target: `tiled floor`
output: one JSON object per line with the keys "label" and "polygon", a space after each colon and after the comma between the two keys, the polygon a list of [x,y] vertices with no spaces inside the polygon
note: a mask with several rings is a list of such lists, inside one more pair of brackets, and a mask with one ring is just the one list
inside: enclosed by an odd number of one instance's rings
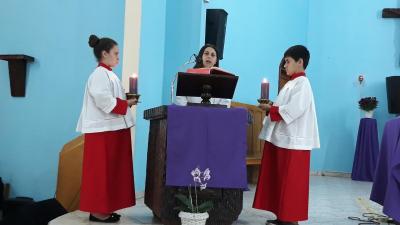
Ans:
{"label": "tiled floor", "polygon": [[[321,224],[328,225],[357,225],[359,222],[349,220],[347,216],[354,216],[361,217],[362,213],[367,212],[372,212],[381,213],[381,207],[368,200],[372,184],[368,182],[361,182],[353,181],[348,178],[331,177],[323,176],[311,176],[310,191],[309,220],[299,224],[307,225]],[[253,201],[254,191],[254,187],[251,187],[251,191],[245,192],[244,197],[244,208],[237,221],[233,225],[250,225],[265,224],[266,219],[273,219],[274,215],[268,212],[252,209],[251,205]],[[143,198],[138,198],[138,204],[134,207],[119,211],[123,215],[118,225],[141,224],[156,225],[161,223],[154,221],[151,211],[143,204]],[[88,214],[78,211],[76,211],[62,216],[50,222],[50,225],[78,225],[99,224],[88,221]]]}

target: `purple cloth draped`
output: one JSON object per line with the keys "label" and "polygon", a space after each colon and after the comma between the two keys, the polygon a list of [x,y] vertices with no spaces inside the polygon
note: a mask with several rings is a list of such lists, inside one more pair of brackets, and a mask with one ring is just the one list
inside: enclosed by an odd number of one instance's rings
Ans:
{"label": "purple cloth draped", "polygon": [[360,120],[356,148],[354,158],[352,172],[351,177],[353,180],[364,181],[373,181],[377,160],[379,148],[378,140],[377,127],[377,123],[376,119],[368,118],[364,118]]}
{"label": "purple cloth draped", "polygon": [[395,118],[395,119],[388,121],[385,126],[382,138],[381,146],[373,185],[370,198],[371,200],[380,204],[383,206],[383,212],[390,217],[400,222],[400,140],[400,118]]}
{"label": "purple cloth draped", "polygon": [[211,179],[206,181],[207,187],[222,188],[240,188],[247,189],[246,151],[247,149],[246,141],[247,135],[246,131],[247,127],[247,110],[242,108],[220,108],[189,106],[178,106],[172,105],[168,107],[167,121],[168,125],[167,130],[167,149],[166,186],[194,186],[194,183],[191,171],[198,167],[202,172],[209,167]]}

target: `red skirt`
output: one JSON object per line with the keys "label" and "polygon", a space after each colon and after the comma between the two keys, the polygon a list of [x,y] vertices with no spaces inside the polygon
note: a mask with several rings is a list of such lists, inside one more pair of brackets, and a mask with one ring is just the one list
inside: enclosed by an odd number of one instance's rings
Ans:
{"label": "red skirt", "polygon": [[310,170],[310,150],[291,150],[278,147],[266,141],[264,147],[262,160],[257,187],[253,204],[253,208],[269,211],[273,212],[279,220],[289,222],[303,221],[308,219],[309,182]]}
{"label": "red skirt", "polygon": [[88,212],[108,214],[117,210],[135,205],[135,197],[133,173],[132,153],[130,129],[124,129],[122,130],[94,133],[85,134],[83,165],[81,190],[80,197],[80,210]]}

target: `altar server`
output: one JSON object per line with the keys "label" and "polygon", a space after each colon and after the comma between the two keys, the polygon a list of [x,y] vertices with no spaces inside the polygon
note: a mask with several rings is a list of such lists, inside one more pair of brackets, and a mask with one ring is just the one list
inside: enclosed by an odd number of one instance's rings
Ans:
{"label": "altar server", "polygon": [[308,220],[309,181],[310,169],[310,150],[316,148],[320,147],[316,113],[313,94],[310,83],[305,73],[309,61],[310,55],[306,47],[299,45],[289,47],[284,54],[284,58],[285,62],[284,67],[290,79],[281,90],[274,103],[262,104],[258,107],[265,109],[268,114],[265,118],[262,130],[258,138],[265,140],[262,160],[256,192],[253,204],[254,208],[273,212],[277,216],[277,220],[268,220],[267,224],[293,225],[298,224],[298,221]]}
{"label": "altar server", "polygon": [[119,50],[116,42],[109,38],[99,38],[92,34],[89,39],[89,44],[93,49],[98,65],[91,74],[88,79],[85,90],[82,109],[77,127],[77,131],[84,133],[84,149],[82,179],[80,198],[80,210],[90,212],[89,221],[109,223],[120,221],[120,215],[113,212],[117,210],[135,205],[135,198],[130,128],[135,124],[129,107],[137,104],[137,100],[133,99],[126,100],[126,95],[119,79],[112,69],[119,63]]}

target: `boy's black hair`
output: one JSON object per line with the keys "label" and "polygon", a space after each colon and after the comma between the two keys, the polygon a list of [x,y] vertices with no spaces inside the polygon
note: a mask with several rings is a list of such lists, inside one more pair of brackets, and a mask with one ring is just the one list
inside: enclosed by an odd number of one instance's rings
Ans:
{"label": "boy's black hair", "polygon": [[217,67],[219,67],[219,53],[215,45],[209,44],[205,44],[200,50],[197,56],[196,57],[196,63],[194,67],[192,68],[200,68],[204,67],[203,60],[202,62],[202,57],[206,48],[209,47],[213,48],[215,50],[216,54],[216,62],[214,66]]}
{"label": "boy's black hair", "polygon": [[306,69],[308,65],[310,57],[310,54],[308,50],[305,46],[301,45],[295,45],[286,50],[284,54],[284,57],[290,57],[294,59],[297,62],[300,58],[303,59],[303,65],[304,69]]}

